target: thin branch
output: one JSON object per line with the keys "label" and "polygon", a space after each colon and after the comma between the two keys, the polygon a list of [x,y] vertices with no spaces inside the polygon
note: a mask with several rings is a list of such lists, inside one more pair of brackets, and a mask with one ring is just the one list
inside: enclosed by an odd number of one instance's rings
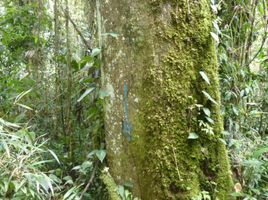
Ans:
{"label": "thin branch", "polygon": [[254,3],[253,1],[252,9],[253,15],[251,19],[250,16],[248,20],[251,20],[251,26],[250,31],[247,38],[246,38],[245,51],[245,55],[242,55],[241,62],[241,66],[240,64],[241,68],[244,62],[247,62],[249,56],[251,45],[252,47],[252,38],[254,26],[256,15],[256,9],[259,1],[257,0]]}
{"label": "thin branch", "polygon": [[262,41],[261,47],[259,49],[253,57],[246,65],[247,66],[249,66],[256,58],[260,53],[261,52],[263,48],[267,38],[268,24],[268,20],[266,16],[266,8],[264,0],[263,0],[264,12],[264,19],[266,20],[266,24],[264,34]]}
{"label": "thin branch", "polygon": [[70,16],[68,12],[65,10],[64,9],[64,13],[66,17],[70,21],[74,28],[81,38],[84,44],[87,48],[91,49],[91,47],[89,43],[85,38],[82,33],[77,26]]}
{"label": "thin branch", "polygon": [[172,146],[173,155],[176,167],[176,169],[178,176],[179,180],[181,180],[181,176],[179,171],[178,164],[176,157],[175,151],[173,145]]}
{"label": "thin branch", "polygon": [[81,200],[82,200],[82,199],[84,195],[87,191],[89,187],[92,183],[94,179],[96,172],[97,171],[99,162],[98,161],[94,168],[92,173],[86,186],[81,194],[80,198],[78,199]]}

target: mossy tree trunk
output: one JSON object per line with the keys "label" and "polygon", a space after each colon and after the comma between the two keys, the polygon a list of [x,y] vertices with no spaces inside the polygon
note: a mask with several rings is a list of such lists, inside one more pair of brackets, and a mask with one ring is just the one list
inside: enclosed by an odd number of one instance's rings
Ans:
{"label": "mossy tree trunk", "polygon": [[[105,86],[110,96],[105,106],[106,112],[106,139],[110,171],[117,184],[123,184],[130,181],[134,184],[133,193],[144,200],[189,199],[200,195],[202,191],[208,191],[213,199],[229,200],[232,187],[232,183],[225,146],[220,138],[222,133],[222,120],[220,114],[220,105],[219,86],[217,74],[217,64],[213,39],[210,34],[212,30],[212,17],[209,0],[154,0],[150,1],[144,0],[110,0],[102,2],[101,9],[103,33],[118,33],[118,39],[104,35],[103,39],[104,49],[103,53],[104,61]],[[191,131],[193,137],[199,137],[196,139],[187,139]],[[200,71],[204,72],[202,78]]]}

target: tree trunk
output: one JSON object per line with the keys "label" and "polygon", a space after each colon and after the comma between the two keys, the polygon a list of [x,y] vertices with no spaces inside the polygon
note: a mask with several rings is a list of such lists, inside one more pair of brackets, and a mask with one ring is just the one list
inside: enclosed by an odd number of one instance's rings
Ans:
{"label": "tree trunk", "polygon": [[[189,199],[196,197],[203,191],[208,191],[212,199],[229,200],[232,187],[232,183],[225,146],[220,138],[222,133],[222,120],[220,114],[220,102],[216,55],[213,41],[210,34],[213,15],[210,10],[210,0],[168,0],[164,1],[156,0],[149,1],[143,0],[109,0],[102,3],[101,8],[103,33],[118,33],[118,39],[107,36],[103,37],[105,46],[103,51],[104,63],[105,87],[110,96],[105,105],[106,113],[106,140],[110,172],[118,185],[129,181],[133,183],[133,193],[144,200]],[[201,76],[200,71],[206,73]],[[193,139],[188,139],[189,134]]]}

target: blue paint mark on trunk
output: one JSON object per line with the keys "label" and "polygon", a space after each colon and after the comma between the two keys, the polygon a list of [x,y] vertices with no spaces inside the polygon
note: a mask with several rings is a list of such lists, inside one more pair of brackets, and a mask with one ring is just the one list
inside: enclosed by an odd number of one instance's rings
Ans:
{"label": "blue paint mark on trunk", "polygon": [[128,99],[128,89],[126,81],[124,81],[124,85],[123,98],[123,105],[124,115],[122,125],[122,129],[123,135],[128,139],[126,140],[130,141],[132,140],[132,136],[131,134],[132,130],[132,126],[129,120],[129,116]]}

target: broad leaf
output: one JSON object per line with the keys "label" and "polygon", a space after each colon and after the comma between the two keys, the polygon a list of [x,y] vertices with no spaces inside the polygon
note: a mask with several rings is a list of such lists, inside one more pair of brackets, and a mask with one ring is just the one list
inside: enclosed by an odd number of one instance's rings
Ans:
{"label": "broad leaf", "polygon": [[104,150],[97,150],[96,153],[96,155],[101,162],[103,162],[103,161],[106,156],[106,151]]}
{"label": "broad leaf", "polygon": [[210,81],[208,77],[204,71],[201,71],[199,72],[202,78],[209,84],[210,84]]}
{"label": "broad leaf", "polygon": [[80,97],[77,101],[77,102],[81,102],[86,96],[92,92],[95,88],[92,87],[92,88],[87,89]]}
{"label": "broad leaf", "polygon": [[218,35],[213,32],[210,32],[211,35],[214,40],[218,43],[220,42]]}
{"label": "broad leaf", "polygon": [[193,140],[200,138],[199,137],[196,133],[192,132],[190,133],[189,134],[188,139]]}
{"label": "broad leaf", "polygon": [[203,94],[213,103],[217,105],[219,104],[209,95],[211,94],[206,93],[208,92],[202,91]]}
{"label": "broad leaf", "polygon": [[213,21],[213,25],[215,29],[216,29],[218,34],[221,34],[221,31],[217,23],[217,21]]}
{"label": "broad leaf", "polygon": [[207,108],[203,108],[203,110],[206,115],[206,116],[210,117],[211,115],[211,113],[209,109]]}
{"label": "broad leaf", "polygon": [[93,57],[99,55],[101,51],[99,48],[96,48],[92,49],[91,57],[92,56]]}

